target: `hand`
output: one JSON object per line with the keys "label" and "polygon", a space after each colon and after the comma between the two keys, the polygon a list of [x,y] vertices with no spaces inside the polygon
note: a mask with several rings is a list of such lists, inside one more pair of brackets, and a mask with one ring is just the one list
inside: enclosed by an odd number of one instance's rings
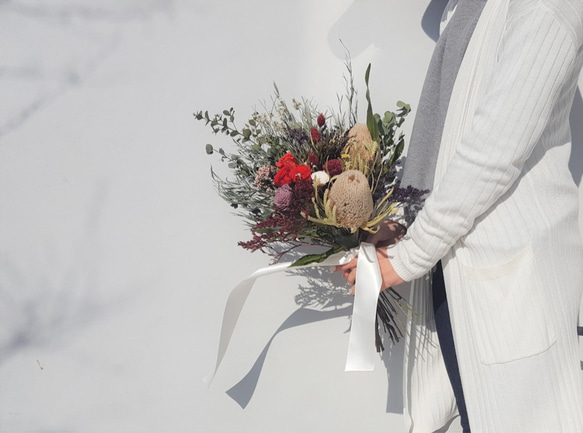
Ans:
{"label": "hand", "polygon": [[[381,291],[393,286],[403,283],[404,281],[395,271],[388,257],[386,247],[376,248],[376,252],[380,270],[382,282],[381,287]],[[357,263],[357,258],[353,258],[349,263],[336,267],[336,271],[342,271],[342,275],[351,287],[351,293],[355,294],[355,287]]]}
{"label": "hand", "polygon": [[403,238],[407,231],[406,227],[395,221],[385,219],[379,224],[377,233],[367,233],[367,236],[362,240],[365,242],[370,243],[378,247],[385,247],[396,243]]}
{"label": "hand", "polygon": [[[386,247],[397,243],[406,234],[407,230],[405,226],[395,221],[387,219],[380,222],[377,233],[368,233],[363,241],[377,246],[377,255],[383,281],[381,291],[389,287],[402,283],[403,281],[394,271],[387,256]],[[352,261],[344,265],[336,267],[335,271],[342,271],[343,276],[351,287],[351,293],[354,293],[354,287],[356,276],[356,271],[357,259],[353,259]]]}

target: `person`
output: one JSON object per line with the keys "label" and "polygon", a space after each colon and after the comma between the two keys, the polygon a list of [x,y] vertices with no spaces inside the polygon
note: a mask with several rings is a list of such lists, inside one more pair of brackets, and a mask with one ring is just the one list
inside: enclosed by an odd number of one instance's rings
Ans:
{"label": "person", "polygon": [[[444,428],[459,413],[464,431],[491,433],[583,433],[583,375],[578,348],[577,319],[583,292],[583,242],[578,224],[578,190],[568,168],[571,144],[569,115],[583,63],[583,2],[579,0],[450,0],[443,15],[442,32],[429,66],[416,117],[404,172],[422,188],[427,181],[432,190],[403,238],[390,247],[377,247],[383,289],[412,281],[412,305],[423,315],[412,315],[406,350],[405,416],[410,432],[431,432]],[[349,285],[355,284],[356,264],[356,259],[339,268]]]}

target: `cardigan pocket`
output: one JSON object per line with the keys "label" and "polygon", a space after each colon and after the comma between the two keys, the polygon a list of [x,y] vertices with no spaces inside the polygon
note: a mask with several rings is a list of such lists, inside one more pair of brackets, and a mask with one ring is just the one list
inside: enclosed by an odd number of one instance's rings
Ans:
{"label": "cardigan pocket", "polygon": [[502,265],[488,268],[472,268],[462,265],[461,272],[463,283],[462,297],[468,316],[469,324],[481,362],[487,365],[499,364],[514,361],[539,354],[550,348],[556,340],[555,329],[546,310],[544,290],[537,275],[532,248],[528,246],[512,260]]}

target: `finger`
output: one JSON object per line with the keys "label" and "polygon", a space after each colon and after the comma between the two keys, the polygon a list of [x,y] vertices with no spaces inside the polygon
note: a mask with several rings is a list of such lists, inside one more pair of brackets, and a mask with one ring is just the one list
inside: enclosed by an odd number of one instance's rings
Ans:
{"label": "finger", "polygon": [[346,279],[347,283],[351,285],[354,285],[356,280],[356,268],[353,269],[353,270],[349,272],[345,279]]}

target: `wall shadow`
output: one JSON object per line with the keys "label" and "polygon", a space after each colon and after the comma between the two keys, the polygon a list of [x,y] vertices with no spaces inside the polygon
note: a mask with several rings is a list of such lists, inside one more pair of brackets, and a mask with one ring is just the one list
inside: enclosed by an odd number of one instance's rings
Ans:
{"label": "wall shadow", "polygon": [[[339,58],[344,58],[345,52],[342,45],[338,43],[339,38],[345,40],[352,56],[357,56],[372,45],[380,48],[389,53],[402,49],[406,50],[405,44],[399,43],[398,38],[407,38],[406,33],[412,31],[402,25],[395,11],[395,3],[375,0],[355,0],[335,23],[328,33],[328,47]],[[421,30],[430,38],[436,42],[439,35],[439,27],[442,14],[448,0],[431,0],[422,17],[420,24]],[[392,24],[395,28],[389,28]]]}
{"label": "wall shadow", "polygon": [[441,17],[446,6],[449,0],[431,0],[422,18],[421,25],[424,31],[432,40],[436,41],[439,37],[440,25]]}
{"label": "wall shadow", "polygon": [[575,182],[579,185],[581,184],[583,175],[583,99],[580,88],[578,87],[574,100],[570,115],[570,119],[572,138],[572,146],[571,155],[569,163],[569,168]]}

